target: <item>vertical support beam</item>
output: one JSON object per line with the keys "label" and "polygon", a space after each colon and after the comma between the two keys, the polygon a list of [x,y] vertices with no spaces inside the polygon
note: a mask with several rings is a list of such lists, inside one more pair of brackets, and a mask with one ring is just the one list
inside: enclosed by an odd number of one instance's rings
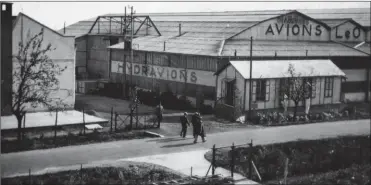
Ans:
{"label": "vertical support beam", "polygon": [[252,97],[252,44],[253,40],[252,42],[253,37],[251,35],[250,44],[250,69],[249,84],[249,119],[251,122],[252,118],[251,120],[252,115],[251,111]]}
{"label": "vertical support beam", "polygon": [[120,17],[120,23],[121,21],[120,26],[120,32],[122,36],[123,34],[123,30],[122,23],[123,25],[122,17]]}
{"label": "vertical support beam", "polygon": [[235,165],[234,166],[235,161],[235,157],[234,152],[235,154],[235,147],[233,142],[231,149],[231,176],[233,179],[234,173],[234,167]]}
{"label": "vertical support beam", "polygon": [[249,160],[248,158],[249,164],[249,179],[252,179],[252,158],[253,150],[252,152],[253,148],[253,141],[251,138],[251,142],[249,144],[249,150],[250,148],[249,153]]}
{"label": "vertical support beam", "polygon": [[84,136],[86,132],[85,125],[85,110],[83,107],[83,130]]}
{"label": "vertical support beam", "polygon": [[[112,33],[111,28],[112,17],[109,17],[109,33]],[[99,25],[99,24],[98,23],[98,25]]]}
{"label": "vertical support beam", "polygon": [[[366,74],[366,78],[367,76],[366,83],[367,83],[366,86],[366,90],[365,94],[366,92],[365,100],[366,102],[370,101],[370,94],[369,96],[370,88],[370,71],[371,69],[370,64],[367,64],[366,71],[367,69]],[[369,56],[370,60],[368,61],[371,61],[371,56]]]}
{"label": "vertical support beam", "polygon": [[[247,111],[246,110],[246,86],[247,80],[245,79],[243,80],[244,84],[244,89],[243,104],[243,112]],[[246,123],[246,118],[245,121]]]}
{"label": "vertical support beam", "polygon": [[212,156],[213,154],[212,159],[212,176],[216,175],[215,174],[215,170],[216,166],[215,163],[216,149],[215,145],[214,143],[212,150]]}

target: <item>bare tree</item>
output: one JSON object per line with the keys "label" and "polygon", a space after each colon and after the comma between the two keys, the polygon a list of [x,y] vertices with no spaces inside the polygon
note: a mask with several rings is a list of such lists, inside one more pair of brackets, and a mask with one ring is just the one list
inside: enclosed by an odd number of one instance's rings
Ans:
{"label": "bare tree", "polygon": [[289,64],[288,70],[287,72],[289,76],[286,82],[287,83],[281,84],[281,87],[284,95],[286,95],[288,100],[292,100],[293,101],[295,106],[294,109],[294,120],[296,120],[297,110],[298,106],[300,102],[306,100],[304,99],[310,98],[311,86],[312,84],[307,82],[301,73],[297,73],[295,70],[294,66],[291,64]]}
{"label": "bare tree", "polygon": [[17,55],[13,57],[16,59],[13,69],[13,80],[12,103],[12,112],[15,116],[18,122],[17,137],[19,141],[21,140],[22,124],[22,120],[29,106],[35,108],[41,105],[52,111],[62,111],[67,108],[68,104],[64,103],[65,98],[63,99],[59,97],[51,97],[52,92],[67,91],[67,97],[71,95],[72,92],[68,90],[59,88],[59,81],[58,76],[62,74],[67,67],[61,67],[53,62],[48,56],[48,52],[55,50],[50,43],[43,47],[44,35],[43,27],[40,32],[31,37],[29,31],[25,45],[22,41],[18,44],[19,48]]}

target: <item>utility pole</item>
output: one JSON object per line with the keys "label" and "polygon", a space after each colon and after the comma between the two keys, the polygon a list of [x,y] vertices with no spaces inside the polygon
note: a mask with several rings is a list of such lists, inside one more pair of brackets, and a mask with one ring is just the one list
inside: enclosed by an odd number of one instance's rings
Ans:
{"label": "utility pole", "polygon": [[253,37],[251,35],[250,44],[250,69],[249,84],[249,118],[250,122],[252,120],[251,118],[252,114],[251,112],[252,96],[252,41]]}
{"label": "utility pole", "polygon": [[133,76],[132,78],[133,74],[132,75],[133,71],[133,30],[134,32],[133,24],[134,26],[133,21],[133,6],[131,6],[131,23],[130,21],[131,25],[131,35],[130,40],[131,48],[130,52],[131,50],[131,69],[130,74],[131,78],[131,82],[130,83],[132,87],[133,85],[133,78],[132,80]]}

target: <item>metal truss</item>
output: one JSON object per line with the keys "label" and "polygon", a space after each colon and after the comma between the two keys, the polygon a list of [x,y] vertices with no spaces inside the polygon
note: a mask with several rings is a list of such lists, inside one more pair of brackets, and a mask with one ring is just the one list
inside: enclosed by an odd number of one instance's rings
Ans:
{"label": "metal truss", "polygon": [[[160,32],[149,16],[137,16],[133,15],[133,20],[131,20],[131,16],[117,16],[111,15],[113,16],[98,16],[96,20],[95,20],[88,33],[92,33],[92,31],[96,29],[99,35],[100,33],[108,34],[119,34],[126,35],[130,33],[131,29],[131,21],[134,21],[133,25],[137,24],[141,25],[134,31],[133,35],[136,35],[143,26],[145,26],[146,31],[146,35],[148,35],[148,30],[153,27],[156,31],[159,36],[161,36]],[[120,32],[117,32],[118,27],[120,27]],[[115,29],[112,28],[114,27]]]}

